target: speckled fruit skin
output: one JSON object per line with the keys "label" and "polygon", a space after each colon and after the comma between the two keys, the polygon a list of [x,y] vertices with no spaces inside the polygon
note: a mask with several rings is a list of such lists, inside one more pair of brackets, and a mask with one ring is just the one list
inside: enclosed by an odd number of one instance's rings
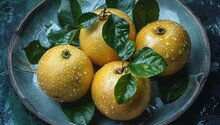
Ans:
{"label": "speckled fruit skin", "polygon": [[[95,74],[91,89],[92,96],[94,103],[99,111],[106,116],[111,119],[116,120],[130,120],[137,117],[138,116],[145,110],[149,103],[150,99],[150,95],[151,91],[150,82],[148,78],[147,79],[143,79],[135,78],[137,82],[137,91],[135,95],[132,100],[125,104],[121,104],[121,105],[117,104],[114,94],[114,88],[117,82],[121,75],[122,74],[117,74],[114,72],[118,69],[121,69],[122,64],[123,63],[119,61],[115,61],[109,63],[105,65]],[[127,62],[124,64],[128,64]]]}
{"label": "speckled fruit skin", "polygon": [[[43,55],[38,64],[37,73],[37,77],[40,87],[43,91],[46,94],[53,99],[60,102],[67,102],[74,101],[80,98],[86,94],[90,87],[93,77],[94,73],[93,66],[90,60],[86,54],[77,48],[73,46],[67,45],[59,45],[61,46],[57,46],[50,49]],[[69,58],[63,58],[62,53],[62,51],[66,51],[64,50],[69,50],[70,54],[71,54]]]}
{"label": "speckled fruit skin", "polygon": [[[146,46],[151,48],[160,54],[166,61],[168,65],[166,69],[163,73],[160,74],[160,76],[167,76],[172,75],[179,71],[186,63],[189,57],[190,52],[191,48],[191,44],[189,36],[186,30],[179,24],[173,21],[167,20],[159,20],[149,24],[142,28],[140,32],[137,34],[136,41],[136,51],[137,51]],[[164,34],[160,35],[158,35],[155,31],[158,26],[159,28],[159,26],[163,27],[165,30]]]}
{"label": "speckled fruit skin", "polygon": [[[98,19],[94,24],[92,28],[88,30],[82,28],[80,31],[80,35],[79,37],[80,43],[80,47],[89,57],[93,63],[98,65],[101,66],[102,66],[107,63],[113,61],[120,60],[115,50],[108,46],[105,42],[102,36],[102,28],[105,23],[108,20],[102,20]],[[109,11],[114,14],[122,18],[123,18],[129,23],[130,27],[130,31],[128,39],[133,40],[135,40],[136,34],[136,32],[134,24],[128,15],[122,11],[117,9],[109,8],[105,11]],[[94,11],[96,14],[100,14],[103,9],[102,9]]]}

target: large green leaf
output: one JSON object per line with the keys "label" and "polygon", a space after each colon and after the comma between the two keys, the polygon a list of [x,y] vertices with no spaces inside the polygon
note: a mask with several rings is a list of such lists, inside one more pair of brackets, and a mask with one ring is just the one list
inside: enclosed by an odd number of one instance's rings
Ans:
{"label": "large green leaf", "polygon": [[61,26],[64,27],[68,25],[78,26],[79,25],[78,20],[78,18],[82,13],[80,5],[77,0],[60,0],[60,3],[58,11],[58,19]]}
{"label": "large green leaf", "polygon": [[143,48],[134,54],[133,59],[133,60],[128,66],[128,67],[133,75],[134,75],[141,78],[146,78],[154,76],[158,74],[159,74],[164,71],[167,65],[167,64],[163,57],[161,56],[152,49],[148,47],[145,47]]}
{"label": "large green leaf", "polygon": [[88,125],[90,122],[92,118],[95,111],[95,107],[92,101],[91,97],[86,96],[81,99],[77,101],[66,103],[62,103],[61,106],[62,109],[65,114],[70,120],[73,124],[80,125]]}
{"label": "large green leaf", "polygon": [[114,92],[116,100],[118,104],[125,104],[131,100],[135,94],[137,90],[137,85],[134,77],[130,74],[124,74],[126,75],[122,75],[119,79],[116,85],[115,84]]}
{"label": "large green leaf", "polygon": [[168,77],[164,77],[158,78],[158,84],[160,92],[160,95],[164,104],[165,104],[175,101],[177,99],[187,90],[189,82],[189,75],[188,75],[186,70],[184,67],[181,71],[173,75]]}
{"label": "large green leaf", "polygon": [[159,6],[156,0],[138,0],[138,1],[135,5],[132,12],[133,20],[137,31],[141,31],[139,30],[144,27],[147,24],[154,21],[158,20],[159,16],[159,10],[160,12]]}
{"label": "large green leaf", "polygon": [[86,13],[85,13],[80,16],[78,20],[79,20],[79,23],[81,27],[86,29],[90,29],[97,20],[98,19],[98,15],[94,13],[90,12]]}
{"label": "large green leaf", "polygon": [[[117,52],[119,57],[124,61],[128,59],[133,53],[135,49],[135,46],[133,41],[128,40],[128,36],[130,31],[130,28],[128,22],[124,19],[117,16],[113,14],[112,14],[108,16],[108,19],[104,25],[102,30],[102,34],[103,38],[107,44]],[[129,55],[124,55],[124,54],[128,54]]]}
{"label": "large green leaf", "polygon": [[41,45],[39,40],[34,40],[32,41],[31,41],[27,47],[23,48],[23,50],[24,50],[28,60],[31,64],[37,64],[42,56],[48,49],[49,48],[46,48]]}
{"label": "large green leaf", "polygon": [[118,56],[122,59],[120,60],[124,61],[130,58],[133,54],[135,50],[135,42],[131,40],[127,40],[124,44],[119,45],[117,48]]}

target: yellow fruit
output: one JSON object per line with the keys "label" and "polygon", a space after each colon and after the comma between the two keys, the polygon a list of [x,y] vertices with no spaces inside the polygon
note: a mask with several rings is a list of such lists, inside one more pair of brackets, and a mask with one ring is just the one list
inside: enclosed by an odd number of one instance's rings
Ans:
{"label": "yellow fruit", "polygon": [[43,91],[46,94],[53,99],[57,101],[64,102],[74,101],[80,98],[86,94],[89,89],[94,75],[93,66],[87,55],[76,47],[68,45],[59,45],[61,46],[57,46],[50,49],[43,55],[38,64],[37,75],[37,77],[40,87]]}
{"label": "yellow fruit", "polygon": [[[150,82],[148,78],[146,79],[135,78],[137,85],[137,90],[135,95],[134,96],[128,103],[124,104],[117,104],[114,94],[114,88],[118,80],[122,74],[119,72],[121,72],[122,62],[120,61],[114,61],[105,65],[95,74],[91,89],[92,97],[94,103],[99,111],[106,116],[111,119],[116,120],[129,120],[134,118],[140,115],[145,109],[148,105],[150,100],[150,92],[151,94]],[[125,64],[128,65],[127,61]]]}
{"label": "yellow fruit", "polygon": [[140,32],[137,34],[136,41],[136,51],[137,51],[146,46],[151,48],[160,54],[166,61],[168,65],[166,69],[161,75],[162,76],[168,76],[173,74],[179,71],[186,63],[189,57],[190,52],[191,48],[191,44],[189,36],[187,32],[184,28],[184,27],[177,23],[173,21],[165,20],[159,20],[149,24],[142,28]]}
{"label": "yellow fruit", "polygon": [[[112,61],[119,60],[119,58],[115,50],[108,46],[105,42],[102,36],[102,28],[105,23],[107,20],[107,18],[103,19],[104,18],[99,18],[94,24],[92,28],[88,30],[82,28],[80,31],[80,35],[79,37],[80,43],[80,47],[89,57],[93,63],[98,65],[101,66],[102,66],[107,63]],[[116,9],[109,8],[105,11],[109,11],[114,14],[122,18],[123,18],[129,23],[130,27],[130,33],[128,39],[133,40],[135,40],[136,31],[134,25],[132,21],[127,14],[120,10]],[[100,14],[102,10],[98,10],[94,12],[97,14]]]}

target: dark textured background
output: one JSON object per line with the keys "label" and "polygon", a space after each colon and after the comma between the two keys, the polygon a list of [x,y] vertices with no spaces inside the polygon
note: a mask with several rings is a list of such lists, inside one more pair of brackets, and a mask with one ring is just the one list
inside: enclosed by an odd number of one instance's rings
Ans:
{"label": "dark textured background", "polygon": [[[199,18],[207,32],[211,49],[211,62],[210,73],[203,89],[201,93],[197,99],[189,109],[178,119],[170,125],[220,125],[220,61],[220,0],[179,0],[182,2],[193,11],[194,14]],[[22,19],[24,18],[28,11],[32,9],[35,5],[42,0],[18,0],[0,0],[0,125],[5,125],[3,124],[11,125],[15,124],[20,125],[27,125],[31,124],[33,125],[46,124],[43,122],[25,108],[14,91],[10,83],[9,77],[8,75],[6,57],[7,59],[7,48],[10,42],[10,40],[16,28]]]}

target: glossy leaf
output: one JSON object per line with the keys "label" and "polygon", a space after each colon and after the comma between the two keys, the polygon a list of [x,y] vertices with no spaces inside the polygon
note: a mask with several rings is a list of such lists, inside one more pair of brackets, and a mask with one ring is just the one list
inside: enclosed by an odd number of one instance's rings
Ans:
{"label": "glossy leaf", "polygon": [[48,40],[53,41],[53,42],[58,41],[64,37],[68,32],[69,31],[65,28],[64,28],[57,30],[53,29],[47,30],[47,36]]}
{"label": "glossy leaf", "polygon": [[73,124],[80,125],[88,125],[90,122],[92,118],[95,111],[95,107],[93,103],[91,98],[89,98],[86,96],[87,97],[82,97],[84,98],[77,101],[66,103],[62,103],[61,106],[62,109],[65,114],[70,120]]}
{"label": "glossy leaf", "polygon": [[159,19],[159,10],[160,12],[159,6],[156,0],[138,0],[138,1],[135,5],[132,12],[133,20],[137,31],[141,31],[139,30],[144,27],[147,24],[151,22],[155,21]]}
{"label": "glossy leaf", "polygon": [[79,46],[77,38],[78,36],[79,29],[78,27],[74,27],[70,26],[69,25],[63,28],[60,27],[56,24],[52,22],[50,23],[52,24],[45,26],[46,32],[47,37],[48,39],[51,43],[51,47],[59,45],[64,45],[69,44],[73,45],[77,47]]}
{"label": "glossy leaf", "polygon": [[[107,44],[117,52],[119,57],[124,61],[130,57],[132,55],[135,48],[135,46],[133,42],[129,40],[128,41],[128,37],[130,30],[130,28],[128,22],[124,19],[117,16],[113,14],[112,14],[108,16],[108,19],[104,25],[102,30],[102,34],[103,38]],[[124,54],[128,54],[129,55],[124,55]],[[125,49],[128,48],[130,49]]]}
{"label": "glossy leaf", "polygon": [[86,29],[90,29],[97,20],[98,19],[98,15],[94,13],[90,12],[86,13],[85,13],[80,16],[78,20],[79,20],[79,23],[81,27]]}
{"label": "glossy leaf", "polygon": [[128,14],[131,13],[133,8],[135,4],[135,0],[106,0],[106,4],[107,8],[115,8],[119,9]]}
{"label": "glossy leaf", "polygon": [[35,40],[31,41],[27,47],[26,47],[22,49],[24,50],[28,60],[31,64],[37,64],[42,56],[48,49],[44,47],[41,45],[39,40]]}
{"label": "glossy leaf", "polygon": [[119,79],[116,85],[115,86],[114,92],[116,100],[118,104],[125,104],[131,100],[135,94],[137,90],[137,87],[135,79],[131,74],[124,74],[126,75],[122,75]]}
{"label": "glossy leaf", "polygon": [[136,76],[142,78],[146,78],[154,76],[158,74],[159,74],[164,71],[167,65],[167,64],[163,57],[161,56],[152,49],[148,47],[145,47],[143,48],[134,54],[133,59],[133,61],[128,65],[128,69],[129,67],[131,73]]}
{"label": "glossy leaf", "polygon": [[123,61],[124,61],[130,58],[133,54],[135,50],[135,42],[131,40],[127,40],[125,43],[120,46],[117,47],[118,55],[121,59]]}
{"label": "glossy leaf", "polygon": [[174,75],[173,76],[165,77],[158,78],[158,84],[160,92],[160,93],[163,103],[167,104],[168,103],[175,101],[177,99],[187,90],[189,82],[189,78],[187,72],[187,70],[186,72],[184,68],[183,70],[182,70]]}
{"label": "glossy leaf", "polygon": [[82,13],[80,5],[77,0],[60,0],[60,4],[58,10],[58,19],[61,26],[64,27],[68,25],[78,26],[79,25],[78,20],[78,18]]}
{"label": "glossy leaf", "polygon": [[117,8],[118,6],[118,0],[106,0],[107,9],[108,8]]}

